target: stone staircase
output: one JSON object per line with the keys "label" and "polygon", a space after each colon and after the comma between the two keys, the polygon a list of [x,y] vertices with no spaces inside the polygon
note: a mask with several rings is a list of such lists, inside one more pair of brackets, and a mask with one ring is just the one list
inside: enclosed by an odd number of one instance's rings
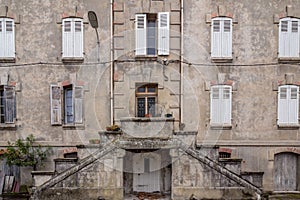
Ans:
{"label": "stone staircase", "polygon": [[[132,144],[133,148],[137,148],[141,146],[146,147],[153,142],[162,148],[171,148],[180,150],[199,161],[201,163],[226,177],[235,183],[235,184],[246,188],[256,195],[255,199],[261,199],[261,196],[263,193],[262,189],[248,180],[247,179],[247,174],[242,176],[239,171],[230,170],[231,167],[227,164],[222,163],[212,159],[203,154],[192,145],[191,146],[186,144],[180,140],[175,138],[167,140],[158,140],[156,141],[144,139],[130,140],[118,137],[120,138],[109,141],[105,144],[100,145],[98,150],[78,162],[75,158],[64,159],[63,162],[67,160],[70,165],[64,168],[60,168],[57,173],[45,173],[46,181],[37,184],[33,191],[34,191],[33,199],[37,199],[39,198],[34,198],[45,190],[52,187],[57,185],[65,180],[69,177],[75,174],[84,168],[92,164],[99,159],[103,157],[116,149],[125,149],[128,145]],[[59,166],[60,160],[56,160],[56,167]],[[42,173],[36,173],[36,175],[42,175]]]}

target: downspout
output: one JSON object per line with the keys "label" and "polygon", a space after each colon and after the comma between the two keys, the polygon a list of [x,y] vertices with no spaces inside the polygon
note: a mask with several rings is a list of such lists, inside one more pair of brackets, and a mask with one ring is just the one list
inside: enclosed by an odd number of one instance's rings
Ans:
{"label": "downspout", "polygon": [[180,31],[181,31],[180,45],[180,97],[179,99],[180,103],[180,108],[179,112],[180,116],[180,124],[183,123],[183,83],[184,77],[183,60],[183,5],[184,0],[181,0],[181,24],[180,22],[181,26]]}
{"label": "downspout", "polygon": [[110,38],[111,42],[110,47],[111,51],[110,56],[111,65],[110,74],[111,81],[110,79],[110,121],[111,125],[114,124],[114,55],[113,32],[113,11],[114,7],[113,6],[114,2],[113,1],[115,0],[110,0],[110,4],[111,10],[110,15],[110,19],[111,31],[110,29],[111,34]]}

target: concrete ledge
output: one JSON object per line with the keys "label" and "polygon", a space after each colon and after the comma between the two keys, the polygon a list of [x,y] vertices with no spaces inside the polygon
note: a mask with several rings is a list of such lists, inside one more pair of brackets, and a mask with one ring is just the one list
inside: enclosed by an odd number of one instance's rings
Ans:
{"label": "concrete ledge", "polygon": [[246,189],[245,188],[237,187],[228,187],[212,188],[206,187],[208,188],[202,187],[173,187],[172,190],[172,199],[175,200],[190,199],[192,194],[196,199],[242,199],[247,198],[256,197],[254,193],[252,193]]}

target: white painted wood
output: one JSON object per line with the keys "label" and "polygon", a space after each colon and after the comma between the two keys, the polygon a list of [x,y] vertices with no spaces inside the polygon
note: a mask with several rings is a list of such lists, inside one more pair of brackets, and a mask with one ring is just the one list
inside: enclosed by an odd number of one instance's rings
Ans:
{"label": "white painted wood", "polygon": [[54,125],[60,125],[62,124],[61,111],[61,98],[62,100],[61,93],[61,87],[56,85],[50,85],[50,94],[51,112],[51,124]]}
{"label": "white painted wood", "polygon": [[[160,191],[160,172],[161,162],[160,155],[153,153],[145,153],[143,154],[137,154],[133,156],[133,191],[138,192],[153,192]],[[149,163],[150,165],[149,167],[145,167],[145,159],[149,159]],[[149,171],[145,171],[145,169],[149,169]]]}
{"label": "white painted wood", "polygon": [[169,34],[169,12],[162,12],[158,13],[158,55],[169,55],[169,43],[170,39]]}
{"label": "white painted wood", "polygon": [[136,14],[135,19],[135,25],[136,39],[136,43],[135,54],[138,55],[146,55],[146,49],[147,43],[146,45],[147,40],[146,35],[147,37],[147,31],[146,14]]}

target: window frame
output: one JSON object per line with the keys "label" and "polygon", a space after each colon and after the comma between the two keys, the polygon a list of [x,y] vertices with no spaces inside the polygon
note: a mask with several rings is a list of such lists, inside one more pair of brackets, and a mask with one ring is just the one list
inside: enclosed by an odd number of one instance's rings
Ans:
{"label": "window frame", "polygon": [[[63,60],[74,59],[76,59],[83,60],[84,54],[84,33],[83,20],[82,18],[74,17],[67,17],[62,20],[62,56]],[[77,29],[80,27],[80,30]],[[79,25],[78,27],[78,23],[80,23]]]}
{"label": "window frame", "polygon": [[[212,19],[211,24],[211,58],[214,59],[227,59],[231,60],[232,58],[233,51],[232,44],[233,24],[233,22],[232,18],[226,17],[216,17]],[[228,22],[229,20],[230,30],[228,31],[224,31],[227,30],[225,26],[225,22]],[[219,26],[218,30],[215,24],[217,22],[219,22]]]}
{"label": "window frame", "polygon": [[1,106],[0,113],[0,123],[1,125],[6,124],[15,124],[16,118],[16,99],[15,90],[14,86],[2,85],[0,85],[0,108]]}
{"label": "window frame", "polygon": [[[300,19],[296,18],[288,17],[284,17],[286,18],[281,18],[279,21],[279,25],[278,46],[278,58],[281,59],[296,58],[300,59],[300,29]],[[297,22],[297,30],[295,33],[295,26],[293,26],[293,22]]]}
{"label": "window frame", "polygon": [[[232,86],[226,85],[215,85],[211,87],[210,96],[210,125],[213,129],[213,127],[218,128],[231,128],[232,124]],[[216,94],[215,92],[217,89],[218,93]]]}
{"label": "window frame", "polygon": [[[51,111],[51,125],[62,125],[65,127],[72,127],[83,126],[84,124],[84,93],[83,86],[79,86],[74,84],[70,84],[62,86],[61,86],[54,84],[50,86],[50,101],[51,107],[50,105]],[[71,101],[67,101],[66,97],[67,93],[67,91],[71,91],[72,92],[67,94],[71,94]],[[69,109],[68,108],[72,109],[71,110],[72,118],[71,122],[68,118],[68,113]]]}
{"label": "window frame", "polygon": [[[299,86],[295,85],[282,85],[278,87],[277,106],[277,125],[280,127],[290,127],[288,126],[294,127],[292,126],[298,127],[299,125]],[[296,96],[293,96],[293,91],[292,93],[293,88],[295,92],[295,88],[296,90]],[[284,94],[283,90],[285,90]]]}
{"label": "window frame", "polygon": [[[0,60],[15,60],[15,56],[16,52],[15,47],[15,24],[14,19],[6,17],[0,17],[0,22],[1,26],[0,31],[0,45],[1,43],[0,50]],[[9,31],[7,25],[9,21],[11,23]]]}
{"label": "window frame", "polygon": [[[135,16],[135,56],[148,56],[169,55],[170,43],[170,12],[157,12],[159,13],[137,14]],[[154,52],[149,52],[150,47],[149,44],[149,32],[152,30],[148,28],[150,23],[151,22],[155,22],[155,33],[151,36],[155,36],[154,43],[155,47]]]}
{"label": "window frame", "polygon": [[[156,107],[158,100],[158,84],[138,84],[138,85],[136,88],[135,100],[136,104],[136,117],[140,117],[143,118],[148,116],[149,117],[156,117],[157,113],[157,105]],[[139,99],[144,99],[144,106],[143,110],[144,116],[141,116],[139,113]],[[151,108],[149,108],[149,100],[150,98],[154,98],[155,99],[154,104],[155,106],[154,111],[152,110],[150,111]],[[150,91],[149,93],[149,88],[154,88],[155,91]],[[140,88],[145,88],[145,91],[139,91]],[[154,112],[155,113],[150,113],[153,112]]]}

